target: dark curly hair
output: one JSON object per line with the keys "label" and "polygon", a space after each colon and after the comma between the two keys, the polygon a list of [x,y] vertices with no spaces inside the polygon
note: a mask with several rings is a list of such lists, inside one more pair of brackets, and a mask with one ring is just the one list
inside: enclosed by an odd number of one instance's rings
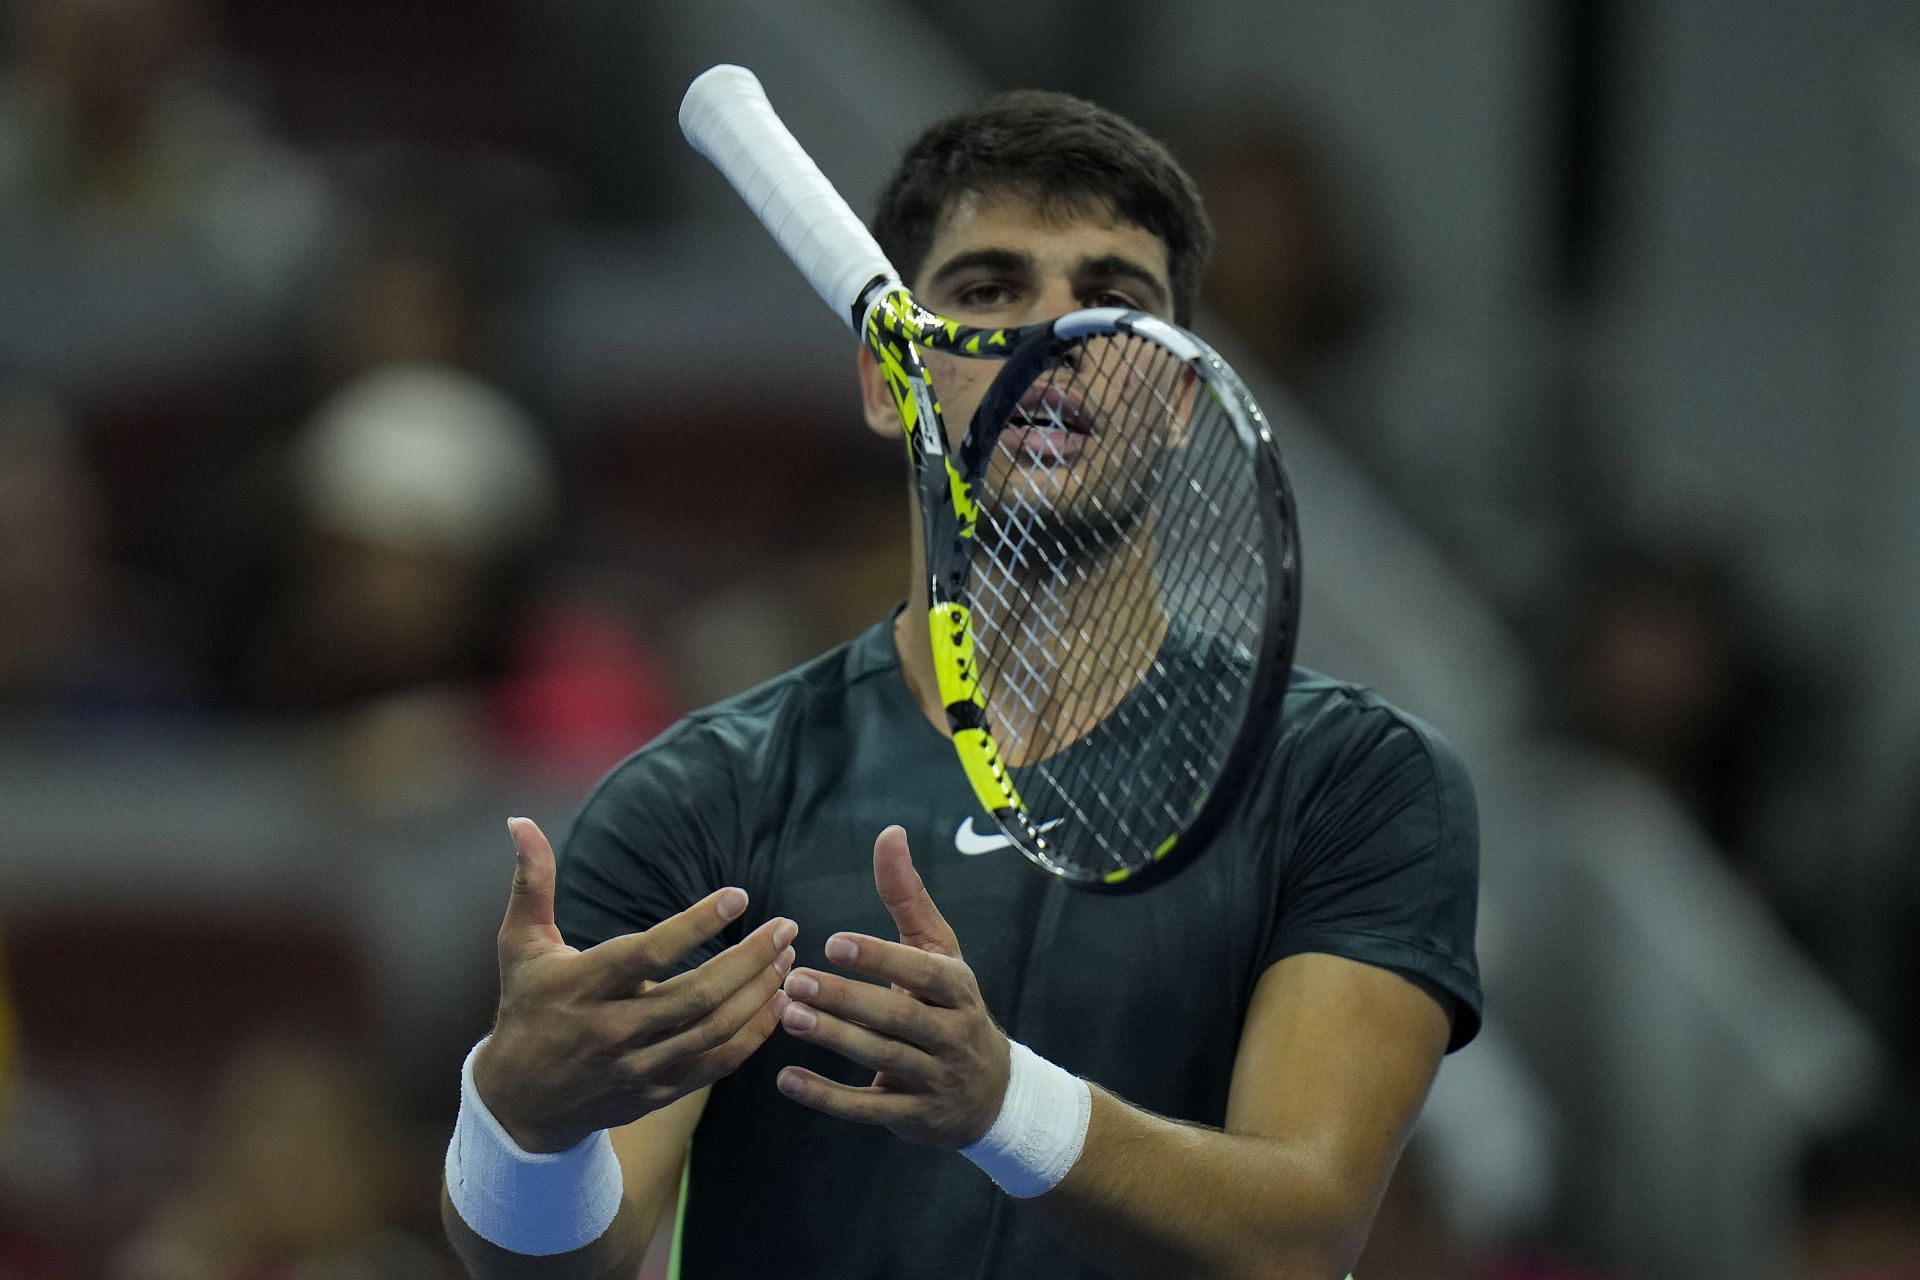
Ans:
{"label": "dark curly hair", "polygon": [[999,93],[928,128],[904,153],[879,198],[872,229],[882,248],[909,281],[922,269],[941,218],[954,201],[965,194],[1010,193],[1030,200],[1050,214],[1071,215],[1107,211],[1156,235],[1167,247],[1176,322],[1188,323],[1214,237],[1195,183],[1165,146],[1116,113],[1069,95],[1033,89]]}

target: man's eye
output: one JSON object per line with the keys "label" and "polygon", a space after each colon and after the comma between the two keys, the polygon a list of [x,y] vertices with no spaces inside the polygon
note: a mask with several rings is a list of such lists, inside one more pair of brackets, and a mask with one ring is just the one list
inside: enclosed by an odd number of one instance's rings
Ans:
{"label": "man's eye", "polygon": [[986,281],[965,286],[956,293],[955,300],[962,307],[978,310],[988,310],[1005,305],[1011,301],[1012,293],[1005,285],[997,282]]}
{"label": "man's eye", "polygon": [[1112,290],[1098,290],[1087,296],[1083,301],[1083,305],[1090,308],[1113,307],[1128,309],[1140,309],[1138,303],[1126,294]]}

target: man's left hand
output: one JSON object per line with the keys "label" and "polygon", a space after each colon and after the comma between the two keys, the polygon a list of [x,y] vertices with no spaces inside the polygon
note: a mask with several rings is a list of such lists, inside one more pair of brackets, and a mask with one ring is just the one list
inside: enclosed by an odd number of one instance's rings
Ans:
{"label": "man's left hand", "polygon": [[890,988],[808,968],[794,968],[783,986],[791,1001],[781,1021],[788,1034],[832,1050],[877,1073],[866,1087],[843,1085],[800,1067],[784,1067],[776,1081],[783,1094],[831,1116],[885,1127],[906,1141],[948,1148],[966,1147],[984,1136],[997,1117],[1006,1092],[1010,1060],[1009,1041],[992,1020],[952,930],[935,906],[912,862],[904,830],[896,826],[881,832],[874,847],[875,884],[899,931],[898,943],[848,932],[827,939],[826,956],[838,966],[891,984]]}

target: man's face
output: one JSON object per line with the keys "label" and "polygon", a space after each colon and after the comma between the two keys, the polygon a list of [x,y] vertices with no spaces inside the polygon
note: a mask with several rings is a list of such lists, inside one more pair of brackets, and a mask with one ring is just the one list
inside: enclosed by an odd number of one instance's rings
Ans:
{"label": "man's face", "polygon": [[[1110,546],[1139,520],[1157,459],[1177,427],[1161,409],[1179,399],[1178,370],[1135,368],[1121,358],[1134,340],[1099,338],[1069,353],[1034,384],[1014,422],[1003,431],[981,479],[982,543],[1022,564],[1081,560]],[[1164,315],[1172,311],[1167,248],[1155,234],[1096,209],[1072,215],[1048,214],[1018,195],[968,196],[949,209],[912,287],[921,304],[943,316],[981,327],[1013,327],[1042,322],[1085,307],[1118,306]],[[958,446],[1001,363],[925,351],[950,447]],[[864,353],[862,365],[868,423],[881,434],[897,434],[899,421],[884,387]]]}
{"label": "man's face", "polygon": [[[922,305],[943,316],[977,326],[1012,327],[1048,320],[1084,307],[1124,306],[1162,316],[1172,315],[1168,248],[1156,235],[1134,224],[1093,211],[1077,216],[1049,216],[1025,198],[1013,194],[965,196],[948,209],[911,289]],[[957,446],[1000,365],[996,362],[927,352],[924,357],[942,409],[950,446]],[[877,433],[897,436],[900,423],[884,383],[864,351],[861,363],[866,420]]]}

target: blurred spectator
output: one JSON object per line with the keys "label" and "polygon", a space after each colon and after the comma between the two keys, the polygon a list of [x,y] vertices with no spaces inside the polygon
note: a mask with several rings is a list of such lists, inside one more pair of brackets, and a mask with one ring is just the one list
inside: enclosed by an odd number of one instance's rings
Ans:
{"label": "blurred spectator", "polygon": [[1367,221],[1345,191],[1328,146],[1301,114],[1272,101],[1254,99],[1226,102],[1180,132],[1180,153],[1200,187],[1216,229],[1216,250],[1203,286],[1204,301],[1244,345],[1366,463],[1382,462],[1352,401],[1344,361],[1378,319],[1385,287]]}
{"label": "blurred spectator", "polygon": [[395,1226],[406,1216],[403,1159],[365,1064],[341,1044],[296,1038],[269,1038],[254,1042],[238,1052],[215,1097],[196,1174],[138,1233],[115,1269],[124,1280],[308,1280],[430,1276],[439,1272],[436,1256],[424,1242]]}
{"label": "blurred spectator", "polygon": [[104,554],[101,498],[59,406],[43,397],[0,398],[0,715],[75,717],[176,711],[195,704],[196,697],[182,657],[184,624],[177,602],[156,585],[109,565]]}
{"label": "blurred spectator", "polygon": [[523,320],[513,309],[528,282],[523,265],[529,247],[550,224],[560,199],[553,177],[534,165],[506,154],[428,147],[396,140],[360,147],[336,166],[356,210],[319,292],[309,339],[315,368],[327,385],[392,364],[434,364],[495,376],[515,377],[519,345],[508,331]]}
{"label": "blurred spectator", "polygon": [[1644,770],[1681,804],[1782,925],[1883,1035],[1894,1031],[1912,1003],[1912,989],[1889,982],[1889,961],[1900,937],[1891,875],[1863,859],[1861,823],[1836,797],[1845,795],[1843,735],[1851,691],[1833,664],[1812,671],[1769,642],[1765,618],[1728,555],[1678,535],[1605,549],[1574,571],[1555,692],[1565,725],[1579,738]]}
{"label": "blurred spectator", "polygon": [[351,204],[321,278],[303,306],[297,333],[241,395],[245,405],[230,415],[241,425],[226,462],[198,478],[194,508],[171,523],[172,563],[193,594],[204,629],[204,663],[229,704],[256,705],[244,668],[262,598],[289,561],[287,542],[300,534],[289,457],[293,435],[329,396],[361,377],[397,367],[430,367],[494,383],[512,312],[505,304],[533,197],[516,185],[518,170],[506,172],[402,142],[367,146],[336,166]]}
{"label": "blurred spectator", "polygon": [[0,81],[0,335],[0,360],[72,394],[108,401],[148,385],[178,381],[274,333],[306,282],[332,218],[327,186],[308,163],[275,143],[261,119],[213,85],[204,18],[195,0],[16,0],[11,9],[14,61]]}
{"label": "blurred spectator", "polygon": [[478,370],[488,305],[472,268],[447,241],[429,242],[430,227],[421,226],[370,233],[336,272],[326,291],[317,356],[324,371],[339,380],[390,365],[431,365]]}
{"label": "blurred spectator", "polygon": [[1783,695],[1760,644],[1756,619],[1726,560],[1702,549],[1671,541],[1663,545],[1617,546],[1600,552],[1574,573],[1558,695],[1567,724],[1577,736],[1645,770],[1686,806],[1717,845],[1750,872],[1755,870],[1757,793],[1768,771]]}
{"label": "blurred spectator", "polygon": [[1229,127],[1204,130],[1205,141],[1183,150],[1216,228],[1216,252],[1205,282],[1205,298],[1273,370],[1295,381],[1306,381],[1317,362],[1354,340],[1372,318],[1380,291],[1357,244],[1354,213],[1343,205],[1326,148],[1301,119],[1273,104],[1238,103],[1214,116],[1232,120]]}
{"label": "blurred spectator", "polygon": [[290,595],[261,655],[257,691],[264,706],[298,709],[323,708],[424,683],[471,678],[490,666],[486,648],[499,629],[496,608],[543,539],[556,512],[555,476],[531,420],[495,389],[465,374],[422,366],[382,370],[353,381],[324,404],[295,445],[295,500],[304,535]]}
{"label": "blurred spectator", "polygon": [[1855,1127],[1820,1144],[1807,1153],[1802,1165],[1795,1280],[1920,1280],[1920,1124],[1920,1097],[1910,1093],[1891,1099]]}
{"label": "blurred spectator", "polygon": [[593,604],[541,580],[560,508],[555,469],[529,418],[501,393],[471,375],[426,365],[390,367],[360,376],[325,402],[294,446],[291,477],[298,534],[284,578],[257,621],[242,679],[246,704],[262,711],[343,715],[343,779],[371,803],[409,805],[409,794],[431,795],[457,776],[487,738],[521,763],[596,773],[669,722],[676,708],[655,660],[628,628]]}

